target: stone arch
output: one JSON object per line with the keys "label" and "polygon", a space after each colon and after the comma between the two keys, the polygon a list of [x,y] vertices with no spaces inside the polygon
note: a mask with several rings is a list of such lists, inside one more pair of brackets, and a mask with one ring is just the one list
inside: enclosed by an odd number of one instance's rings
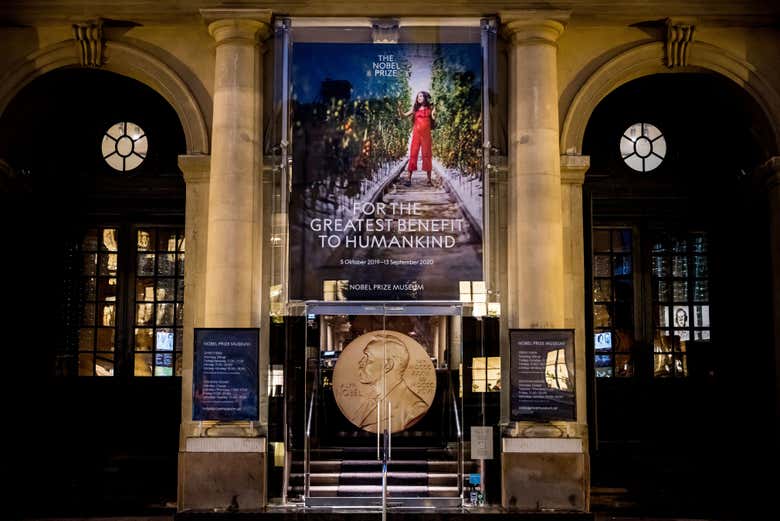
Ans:
{"label": "stone arch", "polygon": [[[138,48],[119,41],[107,40],[105,52],[106,59],[102,69],[134,79],[150,87],[162,96],[175,110],[181,123],[185,135],[187,154],[209,154],[209,141],[208,130],[202,110],[190,88],[173,69],[158,58]],[[4,112],[10,102],[18,92],[36,78],[56,69],[81,66],[79,49],[72,39],[34,51],[26,56],[0,78],[0,115]]]}
{"label": "stone arch", "polygon": [[688,66],[670,69],[664,65],[664,56],[665,50],[663,42],[652,42],[634,47],[616,56],[600,67],[583,83],[568,108],[561,130],[560,146],[563,154],[581,154],[585,130],[592,114],[599,103],[612,91],[624,84],[644,76],[667,73],[712,71],[729,79],[744,89],[757,103],[762,109],[773,132],[775,153],[780,149],[780,95],[758,72],[755,66],[712,44],[697,42],[691,44]]}

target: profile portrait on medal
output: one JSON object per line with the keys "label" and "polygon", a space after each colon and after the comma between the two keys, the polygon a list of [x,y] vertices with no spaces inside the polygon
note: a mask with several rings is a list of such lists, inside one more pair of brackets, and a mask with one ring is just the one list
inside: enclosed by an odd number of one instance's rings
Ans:
{"label": "profile portrait on medal", "polygon": [[391,432],[399,432],[412,426],[426,414],[432,402],[435,391],[435,370],[427,352],[415,341],[404,334],[382,330],[366,334],[350,343],[339,358],[334,373],[334,390],[338,406],[350,422],[361,429],[372,432],[386,428],[388,420],[388,402]]}

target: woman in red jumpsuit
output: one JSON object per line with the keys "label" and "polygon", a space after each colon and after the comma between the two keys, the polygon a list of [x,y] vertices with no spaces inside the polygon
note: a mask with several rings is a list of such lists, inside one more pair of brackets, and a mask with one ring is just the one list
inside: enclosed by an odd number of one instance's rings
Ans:
{"label": "woman in red jumpsuit", "polygon": [[412,173],[416,170],[418,159],[418,155],[421,150],[422,156],[422,169],[427,172],[428,184],[432,186],[432,144],[431,131],[433,127],[435,112],[435,108],[432,103],[430,94],[425,91],[420,91],[417,95],[413,108],[407,112],[402,114],[399,108],[402,117],[407,117],[412,116],[413,120],[413,127],[409,161],[408,165],[409,177],[404,186],[411,186],[411,181]]}

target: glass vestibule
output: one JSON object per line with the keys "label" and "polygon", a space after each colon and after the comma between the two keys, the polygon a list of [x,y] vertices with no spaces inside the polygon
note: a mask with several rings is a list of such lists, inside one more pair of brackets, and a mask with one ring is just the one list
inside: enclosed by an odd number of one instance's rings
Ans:
{"label": "glass vestibule", "polygon": [[307,304],[306,311],[305,417],[298,428],[303,428],[303,462],[302,475],[291,474],[291,482],[302,479],[304,501],[308,506],[327,505],[379,506],[384,502],[390,506],[460,505],[462,501],[463,451],[462,403],[458,377],[462,348],[461,334],[461,306],[445,304],[428,305],[338,304]]}

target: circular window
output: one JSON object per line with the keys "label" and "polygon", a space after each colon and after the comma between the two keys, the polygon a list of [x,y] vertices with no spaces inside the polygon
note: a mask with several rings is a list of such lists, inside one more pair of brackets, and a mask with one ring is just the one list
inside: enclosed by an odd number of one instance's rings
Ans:
{"label": "circular window", "polygon": [[624,133],[620,141],[620,151],[625,164],[637,172],[649,172],[661,165],[666,153],[666,141],[660,130],[653,125],[646,123],[637,123],[630,126]]}
{"label": "circular window", "polygon": [[140,166],[146,157],[148,146],[147,138],[143,130],[136,124],[129,122],[120,122],[110,127],[106,132],[102,141],[102,155],[107,164],[117,171],[124,172],[132,170]]}

